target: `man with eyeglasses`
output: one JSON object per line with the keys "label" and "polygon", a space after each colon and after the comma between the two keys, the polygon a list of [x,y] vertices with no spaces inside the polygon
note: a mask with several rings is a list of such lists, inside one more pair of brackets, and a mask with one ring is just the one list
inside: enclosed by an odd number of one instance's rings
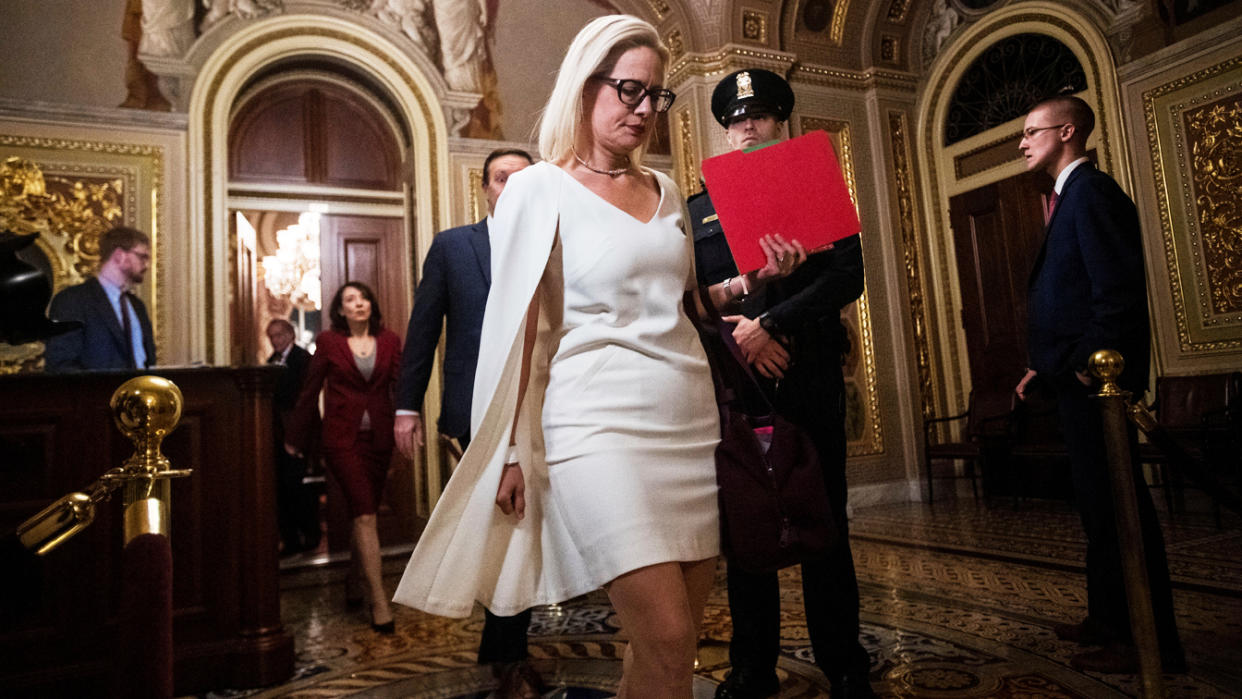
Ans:
{"label": "man with eyeglasses", "polygon": [[64,289],[53,298],[49,310],[49,317],[55,320],[81,321],[82,328],[50,338],[46,343],[45,366],[48,372],[118,369],[144,369],[155,364],[155,350],[151,323],[144,304],[131,290],[142,281],[150,263],[150,238],[134,228],[116,227],[104,233],[99,240],[100,267],[96,276],[80,284]]}
{"label": "man with eyeglasses", "polygon": [[[1055,182],[1045,214],[1045,239],[1029,278],[1028,298],[1029,368],[1015,390],[1023,401],[1040,384],[1055,394],[1071,467],[1076,501],[1087,538],[1087,577],[1088,615],[1081,623],[1054,626],[1058,638],[1099,649],[1074,655],[1070,663],[1079,670],[1109,673],[1137,673],[1138,662],[1130,627],[1100,413],[1089,397],[1095,391],[1086,367],[1091,354],[1100,349],[1120,350],[1127,364],[1119,383],[1138,397],[1147,389],[1150,343],[1145,274],[1139,218],[1134,203],[1110,176],[1097,170],[1085,154],[1095,119],[1089,104],[1077,97],[1065,95],[1041,101],[1027,115],[1019,147],[1029,171],[1045,171]],[[1185,661],[1176,626],[1164,541],[1150,496],[1136,460],[1133,467],[1147,569],[1165,672],[1185,672]],[[1131,455],[1138,457],[1137,432],[1129,425]]]}
{"label": "man with eyeglasses", "polygon": [[[840,318],[841,310],[862,295],[864,276],[859,235],[854,235],[810,256],[788,276],[758,287],[753,274],[739,275],[707,191],[688,199],[695,241],[696,270],[702,285],[724,284],[725,293],[733,298],[736,313],[722,319],[737,324],[732,335],[762,382],[775,411],[803,428],[814,442],[823,471],[829,507],[839,533],[839,543],[824,555],[801,562],[806,623],[815,661],[831,682],[833,699],[872,698],[869,655],[859,641],[859,591],[848,539],[844,378],[841,366],[850,344]],[[777,572],[751,572],[728,564],[727,587],[733,629],[729,650],[731,673],[715,692],[716,699],[745,699],[772,696],[780,691],[776,670],[781,638],[779,585]],[[794,92],[784,79],[768,70],[750,69],[727,75],[714,89],[711,108],[733,149],[743,149],[789,138],[786,125],[794,105]],[[797,232],[776,231],[789,238]]]}

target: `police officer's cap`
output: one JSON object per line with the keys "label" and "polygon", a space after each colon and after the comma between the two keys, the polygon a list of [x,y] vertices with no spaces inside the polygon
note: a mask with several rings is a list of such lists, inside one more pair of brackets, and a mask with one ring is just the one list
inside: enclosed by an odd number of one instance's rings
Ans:
{"label": "police officer's cap", "polygon": [[788,83],[776,73],[762,69],[747,69],[730,74],[720,81],[713,92],[711,104],[713,113],[721,125],[727,127],[730,122],[740,117],[752,115],[771,114],[781,121],[788,120],[794,105],[794,94]]}

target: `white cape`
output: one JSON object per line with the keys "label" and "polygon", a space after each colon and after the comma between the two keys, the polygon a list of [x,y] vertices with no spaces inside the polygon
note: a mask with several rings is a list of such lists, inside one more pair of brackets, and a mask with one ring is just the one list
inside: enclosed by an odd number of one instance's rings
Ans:
{"label": "white cape", "polygon": [[[541,417],[548,362],[555,347],[549,347],[549,322],[558,324],[562,311],[560,297],[541,299],[540,326],[516,439],[525,482],[526,512],[522,522],[501,512],[494,501],[510,440],[517,398],[526,313],[545,271],[559,276],[559,264],[548,265],[554,251],[565,174],[545,161],[511,175],[490,226],[492,282],[485,310],[472,403],[472,440],[445,488],[399,584],[393,601],[440,615],[455,617],[469,616],[477,599],[497,615],[511,616],[533,606],[561,601],[591,590],[576,589],[590,576],[581,558],[569,553],[576,550],[555,508],[544,509],[549,477],[543,455]],[[558,278],[544,285],[553,297],[563,285]]]}

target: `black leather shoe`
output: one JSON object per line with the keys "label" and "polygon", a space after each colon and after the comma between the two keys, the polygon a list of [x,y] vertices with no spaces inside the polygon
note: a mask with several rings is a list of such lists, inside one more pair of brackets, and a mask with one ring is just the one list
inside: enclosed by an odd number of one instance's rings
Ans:
{"label": "black leather shoe", "polygon": [[722,684],[717,687],[715,694],[715,699],[764,699],[775,695],[779,692],[780,684],[774,672],[766,675],[754,672],[735,670],[730,673]]}
{"label": "black leather shoe", "polygon": [[876,695],[872,688],[869,676],[865,674],[858,674],[854,675],[847,675],[832,683],[831,699],[875,699]]}

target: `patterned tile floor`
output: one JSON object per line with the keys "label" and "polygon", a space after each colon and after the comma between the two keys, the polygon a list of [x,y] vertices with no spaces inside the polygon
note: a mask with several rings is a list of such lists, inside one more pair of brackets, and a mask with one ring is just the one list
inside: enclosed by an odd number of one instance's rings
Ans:
{"label": "patterned tile floor", "polygon": [[[1065,505],[1030,501],[1015,509],[1009,501],[978,504],[969,501],[888,505],[855,510],[851,528],[862,596],[863,642],[873,656],[872,686],[884,697],[1134,697],[1139,689],[1137,676],[1080,674],[1067,664],[1076,647],[1056,639],[1050,625],[1084,615],[1083,543],[1076,515]],[[282,617],[296,637],[297,673],[288,683],[257,692],[224,692],[215,696],[482,698],[495,683],[488,672],[472,664],[483,614],[456,621],[398,608],[396,636],[381,637],[371,632],[363,615],[344,611],[342,567],[290,568],[283,574]],[[1219,529],[1207,514],[1164,518],[1178,614],[1191,672],[1165,677],[1170,697],[1242,697],[1242,520],[1227,512]],[[597,592],[553,609],[537,609],[531,631],[531,650],[535,665],[560,697],[609,697],[619,674],[623,642],[607,598]],[[827,682],[814,666],[802,618],[799,576],[796,567],[782,572],[782,697],[828,697]],[[708,605],[695,697],[709,697],[727,671],[728,610],[721,577]],[[385,563],[387,584],[394,588],[405,561],[397,557]]]}

